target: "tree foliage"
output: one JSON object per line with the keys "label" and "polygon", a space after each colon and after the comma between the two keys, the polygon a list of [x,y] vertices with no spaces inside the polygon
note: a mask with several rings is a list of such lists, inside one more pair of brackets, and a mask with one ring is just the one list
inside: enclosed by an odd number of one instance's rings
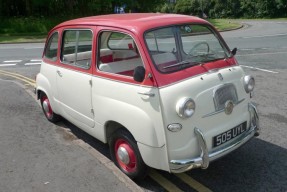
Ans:
{"label": "tree foliage", "polygon": [[72,17],[79,16],[87,16],[94,15],[107,14],[114,13],[114,8],[117,6],[125,6],[125,12],[152,12],[156,10],[157,5],[161,5],[165,3],[165,0],[0,0],[0,16],[5,17],[19,17],[42,16],[46,17],[57,16],[61,17],[64,16]]}
{"label": "tree foliage", "polygon": [[[193,14],[200,16],[204,13],[213,18],[242,18],[240,17],[249,18],[266,18],[283,17],[287,17],[287,0],[236,0],[238,1],[230,0],[177,0],[177,1],[174,7],[173,12],[177,13],[188,14],[188,15]],[[171,12],[170,8],[168,12]]]}
{"label": "tree foliage", "polygon": [[262,18],[283,17],[287,17],[287,0],[206,0],[176,0],[176,3],[168,3],[171,1],[165,0],[0,0],[0,17],[47,17],[70,18],[84,16],[96,15],[114,13],[114,8],[117,6],[125,6],[125,12],[157,12],[155,11],[171,13],[177,13],[202,16],[204,13],[210,17],[215,18],[237,18],[241,17],[248,18]]}

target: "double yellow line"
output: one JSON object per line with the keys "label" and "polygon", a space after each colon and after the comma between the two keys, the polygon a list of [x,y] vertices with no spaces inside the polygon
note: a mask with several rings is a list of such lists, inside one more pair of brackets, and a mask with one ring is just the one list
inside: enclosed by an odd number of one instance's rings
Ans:
{"label": "double yellow line", "polygon": [[24,76],[17,73],[8,72],[6,71],[0,70],[0,75],[2,75],[12,77],[30,85],[33,87],[36,87],[36,83],[35,80],[29,78]]}
{"label": "double yellow line", "polygon": [[[177,186],[173,183],[167,179],[159,173],[156,170],[152,169],[149,174],[149,178],[150,177],[159,184],[166,190],[169,192],[182,192],[182,190]],[[184,173],[179,173],[181,174],[173,174],[186,184],[190,186],[193,189],[199,192],[212,192],[212,190],[211,190],[202,184],[192,178],[188,175]]]}

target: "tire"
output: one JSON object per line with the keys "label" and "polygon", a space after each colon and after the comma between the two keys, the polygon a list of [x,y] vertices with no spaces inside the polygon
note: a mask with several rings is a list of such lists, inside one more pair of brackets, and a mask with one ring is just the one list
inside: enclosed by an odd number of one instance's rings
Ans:
{"label": "tire", "polygon": [[109,142],[110,152],[112,159],[117,167],[124,173],[129,177],[132,179],[138,179],[138,180],[142,179],[146,176],[148,172],[148,168],[143,161],[138,148],[135,140],[131,134],[126,130],[122,128],[118,130],[110,137]]}
{"label": "tire", "polygon": [[40,97],[40,101],[41,103],[42,109],[47,119],[51,122],[55,123],[61,120],[60,116],[53,112],[52,108],[50,104],[50,102],[47,96],[45,95],[47,94],[41,93]]}

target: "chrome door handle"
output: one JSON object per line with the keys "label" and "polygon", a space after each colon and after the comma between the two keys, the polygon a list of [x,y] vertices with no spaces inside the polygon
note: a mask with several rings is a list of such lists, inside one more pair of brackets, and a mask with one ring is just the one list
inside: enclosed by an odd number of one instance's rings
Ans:
{"label": "chrome door handle", "polygon": [[58,70],[57,71],[58,75],[61,77],[62,77],[62,73]]}
{"label": "chrome door handle", "polygon": [[138,92],[138,94],[147,96],[154,97],[156,95],[154,93],[150,92]]}

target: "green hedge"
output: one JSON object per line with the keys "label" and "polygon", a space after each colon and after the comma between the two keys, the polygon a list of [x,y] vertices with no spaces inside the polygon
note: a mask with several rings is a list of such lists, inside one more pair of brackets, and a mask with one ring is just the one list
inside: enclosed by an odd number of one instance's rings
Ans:
{"label": "green hedge", "polygon": [[56,25],[62,22],[62,20],[43,18],[38,18],[32,17],[26,18],[22,18],[18,17],[20,18],[1,18],[0,27],[0,34],[23,34],[21,35],[28,34],[46,34]]}

